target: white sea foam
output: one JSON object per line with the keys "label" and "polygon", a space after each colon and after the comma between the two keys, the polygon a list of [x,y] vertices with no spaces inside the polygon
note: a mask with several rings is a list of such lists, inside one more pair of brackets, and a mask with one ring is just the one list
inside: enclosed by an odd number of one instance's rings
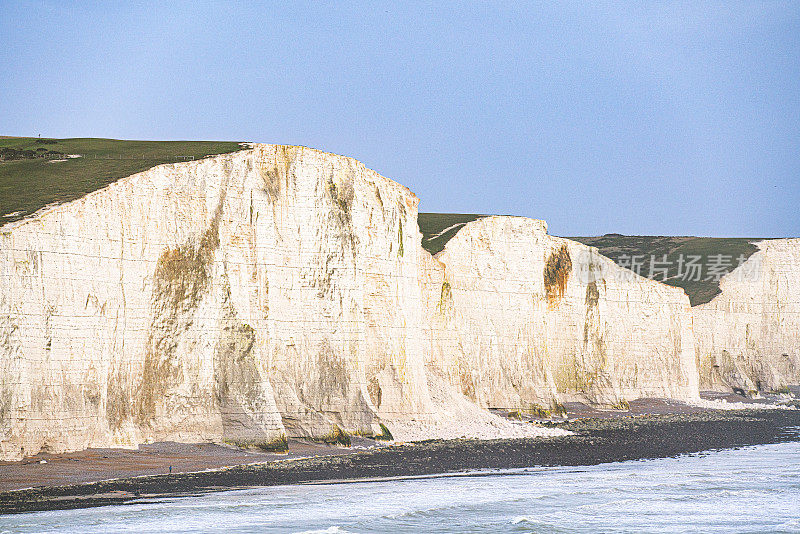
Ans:
{"label": "white sea foam", "polygon": [[738,402],[730,402],[717,399],[713,400],[705,399],[687,401],[687,404],[701,408],[717,410],[740,410],[744,409],[761,410],[795,410],[798,408],[786,404],[776,403],[760,403]]}
{"label": "white sea foam", "polygon": [[307,530],[296,533],[297,534],[357,534],[352,531],[344,529],[338,526],[332,526],[325,529]]}

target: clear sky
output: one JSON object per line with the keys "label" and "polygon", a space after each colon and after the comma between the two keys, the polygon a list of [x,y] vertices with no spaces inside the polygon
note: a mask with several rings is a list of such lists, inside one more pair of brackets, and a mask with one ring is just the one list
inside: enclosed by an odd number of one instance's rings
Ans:
{"label": "clear sky", "polygon": [[723,2],[539,3],[385,3],[156,3],[0,2],[0,135],[150,139],[208,139],[300,144],[354,157],[413,190],[422,200],[421,211],[514,214],[546,219],[555,235],[594,235],[606,233],[781,237],[800,236],[800,2]]}

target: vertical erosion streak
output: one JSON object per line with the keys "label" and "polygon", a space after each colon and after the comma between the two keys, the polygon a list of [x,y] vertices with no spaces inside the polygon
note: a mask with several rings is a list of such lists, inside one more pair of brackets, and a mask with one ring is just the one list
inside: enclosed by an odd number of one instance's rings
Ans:
{"label": "vertical erosion streak", "polygon": [[544,270],[544,283],[548,304],[552,307],[556,307],[563,297],[565,290],[572,268],[572,263],[569,251],[567,245],[563,244],[557,251],[552,252],[547,259]]}
{"label": "vertical erosion streak", "polygon": [[124,217],[120,216],[120,225],[119,281],[121,304],[121,332],[119,326],[119,320],[115,321],[114,332],[114,339],[120,339],[120,348],[116,353],[122,355],[122,361],[118,361],[116,367],[108,369],[106,379],[106,418],[112,431],[118,430],[125,420],[129,419],[131,413],[132,400],[123,385],[128,383],[131,377],[123,373],[125,349],[125,342],[127,330],[127,302],[124,275],[125,269],[124,264],[125,234]]}
{"label": "vertical erosion streak", "polygon": [[170,387],[178,379],[179,367],[176,363],[177,350],[182,334],[190,328],[194,313],[210,285],[214,256],[219,244],[219,227],[224,197],[224,186],[223,194],[209,227],[201,236],[198,244],[189,243],[164,251],[159,258],[154,276],[154,289],[151,301],[152,319],[145,352],[144,365],[139,394],[136,400],[136,419],[139,424],[150,424],[155,417],[157,404],[162,401]]}

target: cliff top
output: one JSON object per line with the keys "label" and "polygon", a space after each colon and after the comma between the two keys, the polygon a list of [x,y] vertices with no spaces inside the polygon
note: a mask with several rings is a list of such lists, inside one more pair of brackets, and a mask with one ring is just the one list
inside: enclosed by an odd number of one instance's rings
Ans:
{"label": "cliff top", "polygon": [[[719,279],[759,249],[753,243],[763,239],[749,238],[716,238],[685,236],[629,236],[618,234],[608,234],[595,237],[567,237],[572,240],[597,248],[601,254],[611,259],[620,266],[633,269],[643,276],[650,277],[672,286],[682,288],[689,297],[692,306],[708,302],[720,293]],[[451,238],[467,223],[487,216],[475,214],[419,213],[419,228],[423,235],[422,246],[432,254],[440,252]],[[689,261],[700,268],[686,267]],[[651,274],[651,258],[655,272]]]}
{"label": "cliff top", "polygon": [[50,204],[72,201],[122,178],[162,164],[198,159],[211,155],[234,152],[245,147],[239,142],[195,141],[139,141],[92,138],[51,139],[27,137],[0,137],[0,225],[23,218]]}
{"label": "cliff top", "polygon": [[[194,160],[208,156],[238,151],[247,147],[243,143],[207,141],[137,141],[94,138],[49,139],[44,138],[0,136],[0,225],[26,217],[50,204],[69,202],[104,187],[117,180],[162,164]],[[666,267],[666,277],[660,275],[653,278],[685,290],[693,306],[708,302],[720,292],[718,276],[706,272],[716,256],[721,255],[731,264],[721,270],[723,275],[737,266],[741,258],[747,258],[758,249],[753,243],[760,239],[742,238],[711,238],[684,236],[628,236],[617,234],[608,234],[603,236],[568,238],[594,247],[621,266],[636,269],[636,261],[640,262],[639,274],[648,277],[651,257]],[[422,247],[432,254],[439,253],[465,224],[487,216],[481,214],[419,213],[418,223],[422,236]],[[703,270],[700,281],[687,276],[684,262],[699,255]],[[665,254],[668,260],[662,263]]]}

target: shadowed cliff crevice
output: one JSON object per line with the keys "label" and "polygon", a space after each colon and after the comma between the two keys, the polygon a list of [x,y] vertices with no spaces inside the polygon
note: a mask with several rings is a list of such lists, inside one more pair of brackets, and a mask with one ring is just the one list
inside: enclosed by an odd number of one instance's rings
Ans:
{"label": "shadowed cliff crevice", "polygon": [[336,208],[329,212],[333,223],[332,228],[336,231],[343,248],[348,248],[354,255],[356,250],[357,238],[353,223],[353,216],[352,212],[355,196],[353,169],[348,169],[347,173],[343,173],[338,181],[332,170],[327,180],[326,187],[327,196]]}
{"label": "shadowed cliff crevice", "polygon": [[218,323],[219,338],[214,351],[214,369],[215,399],[220,408],[222,424],[222,441],[241,447],[275,451],[287,450],[287,441],[285,434],[277,429],[279,417],[268,381],[262,370],[255,348],[257,340],[256,330],[240,320],[231,301],[231,288],[227,276],[223,276],[223,292],[221,314]]}
{"label": "shadowed cliff crevice", "polygon": [[[585,375],[581,380],[586,389],[582,390],[590,401],[599,404],[614,405],[621,401],[614,392],[613,384],[607,373],[608,362],[601,315],[599,305],[601,297],[597,282],[593,280],[587,284],[585,300],[586,310],[584,325],[582,360],[581,368]],[[605,287],[605,281],[601,281],[601,285]]]}

